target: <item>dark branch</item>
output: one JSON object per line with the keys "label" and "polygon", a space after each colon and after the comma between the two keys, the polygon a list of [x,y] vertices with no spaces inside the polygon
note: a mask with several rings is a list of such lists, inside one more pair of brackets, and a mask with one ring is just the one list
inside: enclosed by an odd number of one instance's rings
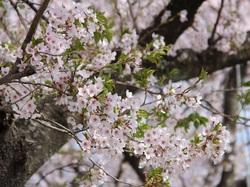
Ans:
{"label": "dark branch", "polygon": [[[19,79],[26,76],[29,76],[35,73],[35,69],[33,67],[29,66],[27,66],[25,70],[23,72],[19,72],[18,70],[18,66],[21,62],[24,59],[18,58],[17,59],[15,63],[12,67],[9,73],[5,76],[1,78],[0,79],[0,85],[3,84],[10,82],[10,81],[15,79]],[[34,35],[38,26],[40,20],[43,15],[44,12],[48,6],[50,0],[44,0],[44,1],[38,10],[32,22],[28,32],[22,44],[21,48],[25,54],[25,50],[28,44],[32,39],[32,38]]]}
{"label": "dark branch", "polygon": [[23,49],[21,50],[25,50],[25,47],[26,49],[28,43],[32,40],[33,35],[35,34],[36,30],[41,18],[42,18],[44,12],[47,8],[50,1],[51,0],[44,0],[44,1],[38,10],[32,22],[28,32],[25,39],[24,40],[21,48]]}
{"label": "dark branch", "polygon": [[154,68],[156,71],[156,75],[160,76],[165,75],[169,75],[174,69],[180,72],[170,78],[174,81],[186,80],[192,78],[199,76],[202,69],[203,68],[210,74],[214,72],[228,67],[232,67],[238,64],[245,64],[250,58],[250,41],[248,41],[249,37],[247,37],[246,41],[238,50],[235,54],[230,54],[226,52],[221,52],[214,48],[209,48],[201,52],[196,52],[191,49],[184,49],[177,51],[177,55],[174,57],[166,57],[162,63],[156,67],[152,67],[150,64],[150,68]]}
{"label": "dark branch", "polygon": [[[152,25],[141,32],[139,41],[140,45],[144,46],[152,40],[152,33],[156,33],[165,37],[165,40],[166,44],[173,44],[178,38],[188,27],[192,25],[195,16],[198,9],[202,4],[205,0],[171,0],[171,2],[156,16]],[[187,16],[188,20],[189,21],[183,22],[180,21],[180,17],[179,13],[183,10],[187,10],[188,14]],[[169,11],[171,12],[171,16],[170,17],[165,23],[161,23],[161,19],[165,12],[165,11]]]}
{"label": "dark branch", "polygon": [[124,159],[125,163],[127,161],[131,166],[137,174],[141,181],[144,182],[145,182],[146,178],[144,173],[142,168],[141,170],[139,167],[139,158],[136,157],[131,155],[127,152],[124,152]]}
{"label": "dark branch", "polygon": [[212,33],[209,39],[208,40],[208,44],[211,46],[215,44],[216,42],[215,38],[215,34],[217,29],[217,25],[218,26],[222,11],[224,4],[224,0],[221,0],[221,4],[219,9],[216,21],[213,28]]}
{"label": "dark branch", "polygon": [[[24,0],[22,1],[26,4],[36,13],[38,12],[38,10],[33,3],[28,0]],[[43,15],[42,14],[42,19],[48,23],[49,22],[47,18]]]}
{"label": "dark branch", "polygon": [[35,69],[31,66],[27,66],[24,70],[25,71],[14,73],[12,73],[8,74],[0,79],[0,85],[3,84],[9,83],[13,80],[17,79],[21,79],[23,77],[33,75],[35,73]]}

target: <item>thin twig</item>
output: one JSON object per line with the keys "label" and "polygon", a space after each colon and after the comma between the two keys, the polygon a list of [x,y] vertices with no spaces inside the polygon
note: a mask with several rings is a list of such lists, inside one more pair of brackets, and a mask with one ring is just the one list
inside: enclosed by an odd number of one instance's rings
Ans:
{"label": "thin twig", "polygon": [[127,2],[129,6],[129,10],[132,20],[133,26],[135,29],[137,34],[138,32],[139,34],[139,29],[136,22],[136,17],[135,16],[132,8],[133,8],[131,3],[130,0],[127,0]]}
{"label": "thin twig", "polygon": [[62,170],[67,167],[70,167],[79,166],[79,163],[71,163],[55,168],[48,172],[44,174],[41,174],[41,177],[38,182],[37,181],[35,185],[37,185],[35,186],[39,185],[42,180],[43,180],[49,175],[53,173],[58,170]]}
{"label": "thin twig", "polygon": [[48,123],[49,124],[44,123],[37,119],[31,119],[31,120],[36,122],[39,123],[39,124],[49,128],[55,130],[59,132],[65,133],[69,133],[67,131],[56,127]]}
{"label": "thin twig", "polygon": [[129,185],[130,186],[141,187],[144,185],[137,185],[133,184],[123,181],[122,181],[118,179],[114,176],[109,173],[97,163],[93,160],[90,158],[89,159],[92,163],[93,165],[100,169],[108,176],[109,176],[114,180],[119,183],[121,183]]}
{"label": "thin twig", "polygon": [[21,23],[23,26],[26,32],[28,29],[25,22],[24,23],[24,18],[23,17],[19,11],[18,8],[17,3],[15,3],[11,0],[9,0],[10,3],[12,7],[13,7],[17,14]]}
{"label": "thin twig", "polygon": [[[35,6],[34,3],[33,3],[28,0],[22,0],[22,2],[24,2],[26,4],[36,13],[38,12],[38,10]],[[42,19],[47,23],[49,23],[48,18],[47,18],[43,15],[42,14]]]}
{"label": "thin twig", "polygon": [[31,41],[33,36],[35,33],[41,18],[42,18],[43,14],[47,8],[50,1],[51,0],[44,0],[44,1],[38,10],[37,13],[34,18],[32,22],[29,30],[26,36],[26,37],[23,42],[22,47],[21,47],[24,52],[25,50],[25,49],[30,41]]}
{"label": "thin twig", "polygon": [[222,11],[224,4],[224,0],[221,0],[221,2],[217,17],[216,21],[213,28],[212,33],[209,39],[208,40],[208,44],[211,46],[215,44],[215,41],[216,43],[214,36],[215,38],[215,34],[218,26]]}

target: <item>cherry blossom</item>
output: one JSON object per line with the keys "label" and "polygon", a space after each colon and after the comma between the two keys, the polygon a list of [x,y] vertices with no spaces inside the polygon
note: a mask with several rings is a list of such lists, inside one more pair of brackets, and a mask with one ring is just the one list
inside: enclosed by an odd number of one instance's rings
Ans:
{"label": "cherry blossom", "polygon": [[[85,156],[90,158],[101,155],[104,163],[121,156],[124,152],[128,152],[140,158],[140,166],[147,173],[160,167],[162,177],[166,182],[186,170],[195,161],[202,158],[211,159],[216,163],[222,160],[224,154],[230,142],[229,134],[226,128],[217,121],[215,122],[197,113],[201,104],[202,96],[192,93],[192,86],[188,87],[165,86],[161,89],[161,81],[155,75],[153,70],[142,67],[142,62],[147,60],[152,62],[156,65],[160,63],[163,56],[173,49],[165,44],[164,37],[154,33],[152,35],[152,42],[145,47],[138,47],[138,31],[150,24],[156,12],[167,5],[169,1],[139,1],[134,3],[129,12],[130,1],[119,1],[117,7],[121,17],[119,21],[113,20],[116,25],[124,21],[123,26],[129,27],[119,32],[104,13],[92,7],[81,6],[72,2],[66,2],[53,1],[44,15],[48,20],[42,22],[32,40],[23,52],[19,47],[12,48],[8,43],[0,47],[1,69],[1,77],[7,76],[17,59],[22,59],[17,68],[21,72],[25,72],[30,65],[36,72],[29,75],[0,86],[3,101],[1,100],[3,106],[10,106],[15,113],[15,119],[46,120],[47,115],[42,112],[38,104],[45,102],[50,99],[46,104],[54,104],[62,108],[67,116],[67,121],[73,128],[60,130],[68,133],[76,140]],[[108,175],[105,171],[105,164],[91,162],[95,167],[83,169],[89,176],[82,182],[82,186],[97,186],[106,182]],[[129,86],[138,89],[141,94],[133,93],[127,89],[122,93],[118,86]],[[180,15],[180,22],[186,22],[188,14],[187,10],[181,10]],[[189,114],[182,116],[175,111],[182,107],[187,107]],[[78,129],[82,136],[80,142],[72,131]],[[145,14],[149,14],[150,19],[142,21]],[[132,14],[137,15],[138,19],[131,18]],[[195,132],[192,136],[188,134],[191,130]],[[230,37],[232,33],[228,32],[227,36]],[[170,17],[169,12],[165,17]],[[200,79],[195,84],[199,84]],[[61,128],[60,124],[55,124]]]}

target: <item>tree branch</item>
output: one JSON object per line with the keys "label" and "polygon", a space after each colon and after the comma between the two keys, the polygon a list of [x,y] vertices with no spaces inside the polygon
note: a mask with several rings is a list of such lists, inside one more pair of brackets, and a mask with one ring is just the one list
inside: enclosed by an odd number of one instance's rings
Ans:
{"label": "tree branch", "polygon": [[214,48],[209,48],[201,52],[197,52],[191,49],[182,49],[178,51],[176,57],[167,56],[160,64],[156,66],[148,63],[145,66],[156,70],[156,76],[168,75],[174,70],[178,70],[179,73],[166,79],[171,79],[175,81],[185,80],[199,76],[202,69],[203,68],[210,74],[214,72],[228,67],[232,67],[238,64],[245,64],[250,58],[250,35],[249,33],[245,41],[241,46],[234,54],[230,54],[226,52],[222,52]]}
{"label": "tree branch", "polygon": [[[12,67],[9,73],[5,76],[0,78],[0,85],[3,84],[10,82],[10,81],[15,79],[19,79],[26,76],[29,76],[35,73],[35,69],[33,67],[29,66],[27,66],[23,72],[19,72],[18,70],[18,66],[21,62],[24,59],[18,58],[17,59],[15,63]],[[43,15],[44,12],[48,6],[50,0],[44,0],[44,1],[38,10],[32,22],[28,32],[22,44],[21,48],[25,54],[25,50],[28,44],[32,39],[32,38],[34,35],[38,26],[40,20]]]}
{"label": "tree branch", "polygon": [[[67,141],[69,137],[67,133],[62,133],[50,128],[41,125],[35,122],[31,123],[31,120],[19,120],[10,125],[8,129],[4,131],[0,131],[0,186],[6,187],[10,187],[25,186],[26,181],[30,178],[33,173],[40,168],[42,164],[46,161]],[[46,106],[47,101],[39,107],[47,114],[49,118],[57,122],[66,127],[68,126],[66,119],[65,113],[62,108],[55,106],[51,100]]]}
{"label": "tree branch", "polygon": [[25,51],[25,47],[26,49],[28,43],[32,40],[33,35],[35,34],[36,30],[41,18],[42,18],[43,14],[47,8],[50,1],[51,0],[44,0],[44,1],[38,10],[32,22],[28,32],[25,39],[24,40],[21,48],[22,48],[23,51]]}
{"label": "tree branch", "polygon": [[[21,0],[26,4],[36,13],[38,12],[38,10],[33,3],[28,0]],[[48,23],[49,22],[47,18],[43,15],[42,14],[42,19]]]}
{"label": "tree branch", "polygon": [[131,166],[137,174],[141,181],[144,182],[145,182],[146,178],[145,173],[144,175],[143,169],[140,169],[139,166],[139,158],[135,157],[136,156],[131,156],[128,152],[124,152],[124,162],[126,162],[127,161]]}
{"label": "tree branch", "polygon": [[209,39],[208,40],[208,44],[211,46],[215,44],[216,42],[215,38],[215,34],[217,29],[217,25],[218,26],[222,11],[224,4],[224,0],[221,0],[221,2],[217,17],[216,21],[213,28],[212,33]]}
{"label": "tree branch", "polygon": [[[171,0],[169,4],[155,17],[154,21],[151,26],[145,29],[140,33],[139,44],[143,46],[144,46],[152,40],[152,33],[156,33],[165,37],[165,43],[168,44],[174,44],[175,42],[182,33],[190,26],[191,26],[194,20],[196,13],[198,9],[202,4],[205,0]],[[188,14],[187,16],[188,20],[185,22],[180,22],[180,17],[179,13],[183,10],[187,10]],[[164,14],[167,10],[171,12],[171,16],[169,18],[166,22],[161,24],[161,19]]]}

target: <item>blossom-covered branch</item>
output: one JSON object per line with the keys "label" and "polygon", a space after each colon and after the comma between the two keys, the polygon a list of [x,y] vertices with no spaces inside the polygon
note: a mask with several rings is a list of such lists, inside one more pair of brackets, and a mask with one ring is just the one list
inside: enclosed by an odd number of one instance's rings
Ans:
{"label": "blossom-covered branch", "polygon": [[[79,185],[90,186],[105,184],[110,176],[117,182],[122,182],[108,172],[106,163],[120,157],[126,152],[140,159],[137,167],[144,171],[140,174],[146,186],[169,186],[173,179],[192,165],[195,161],[206,158],[216,163],[221,161],[230,141],[228,130],[215,118],[209,117],[199,112],[201,101],[201,95],[191,92],[207,75],[215,70],[228,66],[229,62],[239,57],[233,54],[227,55],[223,52],[210,48],[200,53],[189,50],[179,50],[176,57],[167,56],[172,47],[167,44],[174,43],[183,31],[191,25],[198,8],[203,1],[185,2],[183,6],[173,1],[169,3],[163,2],[158,2],[167,6],[158,15],[154,24],[158,24],[165,11],[170,10],[174,13],[166,23],[160,24],[157,33],[151,30],[144,36],[146,44],[140,43],[138,34],[142,25],[137,22],[139,12],[134,7],[147,7],[140,1],[118,2],[116,7],[120,13],[119,18],[107,18],[105,13],[95,8],[72,2],[53,1],[47,9],[49,1],[45,0],[36,14],[24,41],[22,45],[12,47],[12,43],[4,42],[0,49],[2,59],[0,85],[1,105],[11,107],[13,121],[22,120],[37,124],[71,136],[80,147],[81,153],[88,159],[97,156],[101,162],[91,163],[96,166],[84,176],[84,180],[79,182]],[[169,78],[175,81],[197,76],[199,73],[199,78],[189,86],[164,85]],[[216,54],[221,61],[215,65],[204,59]],[[68,120],[61,123],[53,119],[54,113],[59,114]],[[246,57],[243,50],[237,50],[237,55],[241,54],[244,62]],[[132,93],[130,87],[140,90],[140,93]],[[41,17],[45,16],[48,20],[39,24]],[[126,15],[133,19],[131,27]],[[147,6],[158,4],[149,0]],[[124,20],[123,28],[116,28]],[[124,86],[126,90],[119,90],[120,86]],[[165,33],[166,29],[170,29],[171,33]],[[52,107],[52,112],[46,109]],[[121,9],[126,6],[128,10]],[[175,77],[178,72],[182,74]],[[29,5],[27,11],[31,11]],[[199,65],[195,64],[199,60]],[[184,10],[186,6],[188,11]]]}
{"label": "blossom-covered branch", "polygon": [[26,48],[28,44],[32,39],[36,31],[38,25],[42,16],[43,16],[44,12],[46,9],[50,1],[51,0],[44,0],[37,12],[33,20],[26,36],[23,42],[21,47],[22,51],[20,55],[16,60],[8,74],[3,77],[0,78],[0,85],[3,84],[10,82],[10,81],[15,79],[19,79],[26,76],[29,76],[35,73],[35,69],[31,66],[27,66],[22,72],[18,71],[18,65],[20,65],[22,57],[25,53]]}

